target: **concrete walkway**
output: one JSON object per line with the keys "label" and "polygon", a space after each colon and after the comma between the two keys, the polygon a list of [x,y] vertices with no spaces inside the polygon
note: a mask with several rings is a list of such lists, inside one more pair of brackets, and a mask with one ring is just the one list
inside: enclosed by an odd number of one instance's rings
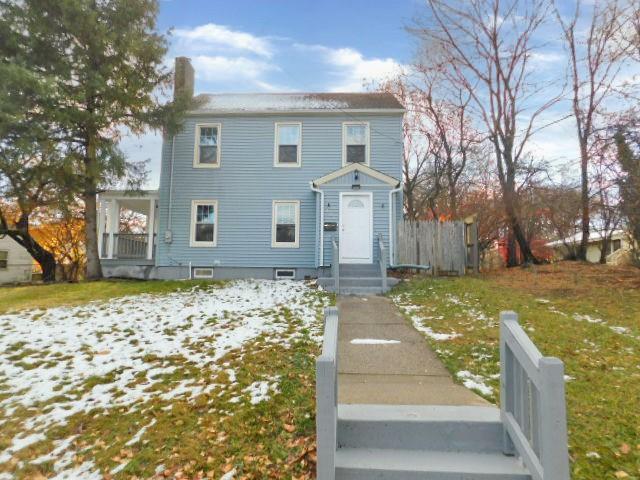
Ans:
{"label": "concrete walkway", "polygon": [[[388,298],[376,296],[362,297],[347,296],[338,298],[339,315],[338,378],[339,403],[422,405],[488,405],[486,401],[468,389],[454,383],[453,379],[419,332],[413,328]],[[372,344],[368,340],[382,340],[395,341],[400,343]],[[350,343],[355,339],[360,339],[360,343]]]}

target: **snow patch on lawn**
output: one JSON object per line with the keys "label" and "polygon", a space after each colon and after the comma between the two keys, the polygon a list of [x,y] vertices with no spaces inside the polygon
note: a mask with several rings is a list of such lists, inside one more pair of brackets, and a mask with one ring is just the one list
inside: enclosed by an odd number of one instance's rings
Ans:
{"label": "snow patch on lawn", "polygon": [[391,298],[396,306],[411,319],[413,325],[417,330],[436,341],[447,341],[462,336],[461,334],[455,332],[445,333],[436,332],[429,326],[424,323],[433,318],[434,317],[425,317],[416,313],[421,310],[422,307],[415,305],[405,303],[406,299],[404,296],[396,296]]}
{"label": "snow patch on lawn", "polygon": [[269,399],[271,395],[279,393],[279,386],[280,376],[276,376],[268,377],[268,380],[254,382],[242,391],[250,395],[250,404],[255,405]]}
{"label": "snow patch on lawn", "polygon": [[487,385],[486,385],[484,376],[472,374],[470,371],[463,370],[456,373],[456,377],[462,381],[463,385],[467,388],[478,391],[483,394],[488,396],[493,393],[493,388]]}
{"label": "snow patch on lawn", "polygon": [[360,345],[377,345],[396,344],[400,344],[401,342],[397,340],[375,339],[365,339],[357,338],[350,341],[351,344]]}
{"label": "snow patch on lawn", "polygon": [[[183,379],[165,385],[167,377],[178,369],[174,361],[223,372],[224,367],[215,363],[224,355],[261,336],[272,337],[285,346],[303,334],[298,330],[309,329],[312,339],[319,339],[321,331],[315,315],[326,303],[302,282],[242,280],[221,287],[197,288],[161,295],[147,294],[125,297],[77,306],[35,310],[0,315],[0,382],[3,394],[9,394],[0,404],[0,421],[6,421],[19,406],[39,411],[24,421],[20,429],[23,433],[13,439],[10,447],[0,453],[0,463],[8,461],[15,452],[45,438],[43,433],[53,426],[62,425],[74,414],[126,406],[136,408],[154,398],[169,400],[181,396],[193,398],[221,387],[214,384],[199,384]],[[92,478],[94,465],[86,462],[66,473],[62,472],[55,478]],[[284,307],[303,324],[294,334],[286,332],[289,325],[281,313]],[[235,383],[235,372],[227,370],[231,383]],[[66,449],[58,446],[49,454],[54,455]],[[272,380],[268,385],[269,392],[275,391]]]}

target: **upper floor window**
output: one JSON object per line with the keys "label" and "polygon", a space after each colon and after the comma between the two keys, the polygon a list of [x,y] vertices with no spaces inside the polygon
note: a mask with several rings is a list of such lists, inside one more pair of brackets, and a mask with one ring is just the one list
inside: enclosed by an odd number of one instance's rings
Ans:
{"label": "upper floor window", "polygon": [[220,124],[198,124],[196,127],[195,151],[194,160],[194,167],[199,168],[217,168],[220,164],[220,134],[221,128]]}
{"label": "upper floor window", "polygon": [[299,213],[300,201],[283,201],[278,200],[273,201],[272,226],[272,247],[298,248],[299,244],[299,229],[300,217]]}
{"label": "upper floor window", "polygon": [[343,125],[343,164],[358,163],[369,164],[369,124],[366,122],[345,122]]}
{"label": "upper floor window", "polygon": [[275,166],[290,167],[296,167],[301,165],[301,135],[302,123],[275,123],[276,144],[275,159]]}
{"label": "upper floor window", "polygon": [[8,253],[10,253],[6,250],[0,250],[0,269],[7,269],[8,267]]}
{"label": "upper floor window", "polygon": [[217,201],[213,200],[195,200],[192,202],[191,237],[190,245],[193,247],[203,246],[204,247],[211,247],[216,246],[217,232],[217,224],[218,214]]}

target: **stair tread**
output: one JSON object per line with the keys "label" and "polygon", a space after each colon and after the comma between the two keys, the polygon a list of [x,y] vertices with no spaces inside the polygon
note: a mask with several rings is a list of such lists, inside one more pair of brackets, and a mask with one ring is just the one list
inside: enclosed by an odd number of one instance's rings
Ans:
{"label": "stair tread", "polygon": [[388,405],[366,404],[338,404],[338,421],[352,421],[385,422],[395,421],[410,422],[467,422],[500,423],[500,412],[498,408],[491,406],[457,406],[435,405]]}
{"label": "stair tread", "polygon": [[411,471],[441,473],[486,474],[529,475],[528,470],[523,466],[518,458],[504,455],[500,453],[478,453],[414,450],[410,450],[355,448],[338,448],[335,459],[337,469],[375,470],[386,471]]}

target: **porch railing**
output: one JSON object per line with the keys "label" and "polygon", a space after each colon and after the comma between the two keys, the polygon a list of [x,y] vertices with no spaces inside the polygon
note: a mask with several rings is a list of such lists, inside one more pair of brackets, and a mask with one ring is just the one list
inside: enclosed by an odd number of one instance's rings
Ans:
{"label": "porch railing", "polygon": [[[113,235],[113,241],[112,258],[131,259],[146,259],[148,252],[148,234],[144,233],[140,234],[130,233],[118,233]],[[109,258],[109,251],[110,233],[104,233],[102,244],[102,258]],[[153,235],[154,247],[154,255],[155,253],[155,246],[156,234]]]}
{"label": "porch railing", "polygon": [[317,456],[317,480],[333,480],[335,476],[335,457],[337,442],[337,434],[338,362],[337,356],[338,334],[338,307],[325,308],[323,345],[321,354],[316,361],[316,393],[317,397],[316,406]]}
{"label": "porch railing", "polygon": [[339,262],[339,249],[337,240],[334,238],[332,241],[332,256],[331,269],[332,275],[334,282],[335,293],[340,293],[340,285]]}
{"label": "porch railing", "polygon": [[551,357],[543,357],[518,323],[517,313],[508,311],[500,314],[500,353],[501,377],[500,402],[501,418],[504,430],[504,453],[510,454],[518,453],[529,470],[534,480],[569,480],[569,471],[564,376],[564,365],[559,359]]}
{"label": "porch railing", "polygon": [[387,261],[388,253],[387,249],[385,246],[383,240],[382,235],[378,235],[379,255],[379,261],[380,271],[382,282],[382,287],[384,293],[387,289],[387,267],[388,259]]}

